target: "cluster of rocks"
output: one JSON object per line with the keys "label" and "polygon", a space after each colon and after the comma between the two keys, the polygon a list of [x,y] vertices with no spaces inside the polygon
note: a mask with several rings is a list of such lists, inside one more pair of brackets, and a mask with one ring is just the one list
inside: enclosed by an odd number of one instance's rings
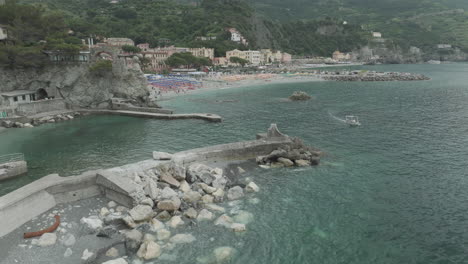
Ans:
{"label": "cluster of rocks", "polygon": [[309,166],[314,166],[319,164],[320,160],[321,152],[315,150],[300,143],[295,145],[291,147],[287,146],[283,148],[279,148],[273,151],[268,155],[264,156],[260,156],[256,158],[256,162],[263,168],[270,168],[291,167],[296,166],[300,167]]}
{"label": "cluster of rocks", "polygon": [[430,80],[430,78],[421,74],[406,73],[400,72],[366,72],[352,71],[350,72],[327,72],[321,73],[324,80],[341,81],[363,81],[367,82],[372,81],[415,81]]}
{"label": "cluster of rocks", "polygon": [[289,95],[289,99],[293,101],[306,101],[311,99],[312,97],[305,92],[301,91],[295,91],[290,97]]}
{"label": "cluster of rocks", "polygon": [[[254,218],[251,213],[236,208],[229,211],[216,203],[229,202],[235,202],[250,193],[258,192],[259,188],[252,180],[245,184],[233,184],[224,174],[222,169],[210,167],[204,164],[196,163],[186,166],[171,161],[172,155],[167,153],[155,152],[153,155],[155,159],[169,162],[163,162],[155,168],[134,174],[132,182],[136,187],[136,191],[131,195],[136,205],[130,209],[119,207],[111,212],[111,208],[116,204],[110,204],[100,210],[99,214],[82,218],[81,223],[101,237],[111,237],[121,233],[125,242],[126,254],[132,256],[136,255],[140,260],[148,260],[157,259],[174,249],[178,244],[193,243],[197,239],[191,233],[179,231],[194,225],[209,223],[233,232],[243,232],[247,230],[247,224]],[[210,259],[230,259],[226,256],[234,252],[232,248],[225,247],[214,251]],[[111,263],[125,263],[121,260],[117,260],[121,262],[108,262]],[[244,171],[240,167],[238,171]]]}
{"label": "cluster of rocks", "polygon": [[41,125],[41,124],[50,123],[56,123],[65,121],[72,120],[75,118],[82,116],[82,114],[78,112],[74,112],[72,113],[64,114],[60,114],[38,118],[33,118],[31,119],[27,122],[23,122],[7,120],[2,120],[1,125],[6,128],[30,128]]}

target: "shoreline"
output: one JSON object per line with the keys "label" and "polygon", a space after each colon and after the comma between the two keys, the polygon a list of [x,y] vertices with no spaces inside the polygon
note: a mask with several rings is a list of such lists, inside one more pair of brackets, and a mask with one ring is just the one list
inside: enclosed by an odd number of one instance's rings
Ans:
{"label": "shoreline", "polygon": [[271,78],[265,79],[247,79],[235,81],[231,81],[219,80],[211,79],[203,80],[204,87],[199,89],[193,90],[189,90],[184,93],[169,92],[163,95],[156,100],[159,102],[168,101],[177,97],[181,96],[194,94],[216,90],[220,90],[253,86],[259,86],[273,84],[296,83],[301,83],[323,81],[322,79],[315,76],[306,75],[298,76],[284,76],[276,75]]}

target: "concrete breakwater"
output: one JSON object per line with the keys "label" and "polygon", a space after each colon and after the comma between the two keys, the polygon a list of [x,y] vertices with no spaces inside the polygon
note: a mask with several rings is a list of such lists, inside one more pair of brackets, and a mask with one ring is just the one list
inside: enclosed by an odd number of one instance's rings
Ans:
{"label": "concrete breakwater", "polygon": [[199,119],[208,121],[213,122],[221,122],[223,118],[218,115],[206,113],[202,113],[180,114],[170,114],[152,113],[136,111],[116,110],[78,110],[82,113],[92,114],[109,115],[119,115],[126,116],[139,117],[159,119],[173,120],[180,119]]}
{"label": "concrete breakwater", "polygon": [[[253,218],[252,214],[238,209],[229,211],[222,206],[223,202],[234,202],[245,197],[255,200],[255,193],[261,190],[250,178],[240,182],[228,177],[221,168],[209,167],[210,162],[245,160],[260,156],[273,158],[272,155],[281,149],[291,153],[304,148],[299,140],[280,134],[275,125],[265,134],[260,134],[256,140],[213,146],[185,151],[173,154],[158,152],[153,153],[153,159],[110,169],[91,171],[73,177],[60,177],[56,174],[47,176],[0,198],[0,217],[2,221],[0,228],[0,237],[5,236],[23,224],[60,204],[68,203],[92,197],[103,196],[120,204],[121,210],[114,211],[115,204],[104,207],[95,215],[84,214],[81,223],[90,233],[122,238],[125,242],[126,253],[121,255],[133,256],[146,260],[158,258],[162,252],[168,252],[176,245],[196,241],[195,237],[189,233],[181,233],[185,225],[193,221],[211,223],[216,227],[232,232],[245,232],[249,221]],[[92,253],[84,260],[102,264],[102,249],[91,249]],[[34,242],[30,246],[41,245],[47,238],[42,238]],[[239,174],[247,173],[241,168],[237,167]],[[224,248],[229,252],[233,253],[232,249]],[[54,245],[55,241],[45,246]]]}
{"label": "concrete breakwater", "polygon": [[421,74],[408,73],[400,72],[386,72],[364,71],[342,71],[340,72],[323,72],[319,73],[321,78],[325,80],[338,81],[360,81],[364,82],[381,81],[415,81],[430,80],[430,78]]}

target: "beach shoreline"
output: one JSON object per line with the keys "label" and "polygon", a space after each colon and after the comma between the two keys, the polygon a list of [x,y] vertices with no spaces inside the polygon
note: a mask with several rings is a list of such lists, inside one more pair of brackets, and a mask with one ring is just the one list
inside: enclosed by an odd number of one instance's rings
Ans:
{"label": "beach shoreline", "polygon": [[255,76],[251,76],[245,75],[246,79],[233,81],[229,80],[215,79],[203,79],[203,87],[198,89],[192,90],[187,90],[183,92],[179,92],[171,91],[163,94],[158,97],[157,101],[167,101],[175,98],[181,96],[201,93],[216,90],[220,90],[253,86],[259,86],[273,84],[296,83],[315,82],[324,80],[316,76],[306,75],[286,76],[278,75],[274,75],[269,78],[263,79],[255,79]]}

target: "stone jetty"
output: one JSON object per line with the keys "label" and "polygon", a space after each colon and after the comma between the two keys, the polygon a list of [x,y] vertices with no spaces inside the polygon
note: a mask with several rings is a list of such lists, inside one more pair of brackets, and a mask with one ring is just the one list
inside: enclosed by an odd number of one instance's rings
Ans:
{"label": "stone jetty", "polygon": [[[257,185],[252,178],[248,177],[249,171],[237,165],[237,175],[228,175],[224,166],[212,166],[221,161],[231,162],[257,158],[263,166],[280,167],[274,164],[280,163],[289,166],[317,165],[321,153],[304,145],[301,140],[283,135],[273,123],[266,134],[258,134],[256,140],[232,143],[190,150],[177,153],[154,152],[152,159],[115,168],[86,172],[79,176],[63,177],[56,175],[49,175],[0,198],[0,217],[3,221],[0,227],[0,237],[4,236],[21,225],[49,210],[55,214],[62,211],[53,209],[60,205],[72,209],[76,207],[67,204],[93,197],[99,197],[111,200],[106,205],[83,214],[79,221],[80,229],[73,229],[74,225],[63,224],[57,232],[58,237],[49,234],[32,242],[30,246],[40,248],[54,247],[57,241],[70,247],[62,255],[67,258],[80,257],[82,263],[127,263],[127,259],[137,259],[141,261],[163,260],[173,253],[173,249],[182,245],[196,242],[198,237],[189,226],[198,225],[202,228],[219,229],[219,232],[249,232],[249,225],[254,219],[254,214],[245,210],[239,201],[246,199],[251,203],[258,203],[257,193],[262,191],[262,186]],[[227,263],[237,255],[234,245],[220,245],[209,254],[198,258],[197,263]],[[74,243],[82,245],[82,237],[88,238],[109,238],[105,246],[82,248],[70,248]]]}
{"label": "stone jetty", "polygon": [[205,120],[211,122],[221,122],[223,118],[218,115],[206,113],[201,113],[179,114],[165,114],[159,113],[143,112],[137,111],[115,110],[80,110],[81,113],[97,114],[106,115],[117,115],[137,117],[160,119],[174,120],[181,119],[198,119]]}
{"label": "stone jetty", "polygon": [[417,81],[430,80],[430,78],[421,74],[408,73],[400,72],[386,72],[364,71],[336,71],[330,72],[320,72],[320,77],[325,80],[338,81],[357,81],[366,82],[389,81]]}

